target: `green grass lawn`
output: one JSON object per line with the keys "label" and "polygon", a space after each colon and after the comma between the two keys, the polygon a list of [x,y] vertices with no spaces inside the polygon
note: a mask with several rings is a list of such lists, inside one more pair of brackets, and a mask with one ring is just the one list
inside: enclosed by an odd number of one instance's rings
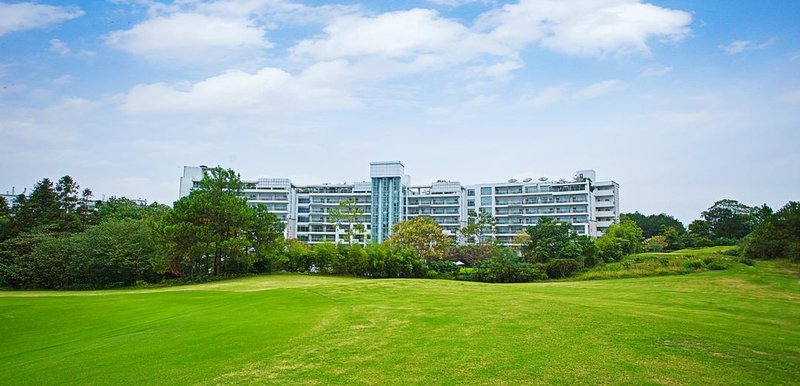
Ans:
{"label": "green grass lawn", "polygon": [[612,280],[519,284],[492,284],[438,280],[386,279],[382,280],[294,275],[275,275],[189,286],[151,289],[72,292],[0,291],[0,384],[76,384],[234,384],[504,384],[539,383],[562,384],[800,384],[800,288],[797,265],[781,262],[758,262],[754,268],[735,263],[729,270],[684,275]]}

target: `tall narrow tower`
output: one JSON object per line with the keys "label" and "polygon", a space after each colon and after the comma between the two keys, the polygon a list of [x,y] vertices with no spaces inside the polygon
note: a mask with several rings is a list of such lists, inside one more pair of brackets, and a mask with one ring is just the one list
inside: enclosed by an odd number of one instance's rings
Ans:
{"label": "tall narrow tower", "polygon": [[390,236],[392,227],[403,219],[403,203],[405,196],[405,182],[404,165],[399,161],[370,162],[370,175],[372,183],[371,200],[371,239],[378,242],[382,242]]}

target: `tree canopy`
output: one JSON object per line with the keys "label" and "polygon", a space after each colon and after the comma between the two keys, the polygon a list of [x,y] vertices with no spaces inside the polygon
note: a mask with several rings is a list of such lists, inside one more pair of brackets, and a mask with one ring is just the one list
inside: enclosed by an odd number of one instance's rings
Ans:
{"label": "tree canopy", "polygon": [[428,217],[420,216],[399,223],[394,226],[392,235],[390,237],[390,242],[394,245],[401,248],[407,248],[416,251],[425,261],[439,260],[443,258],[445,253],[450,247],[451,241],[443,232],[441,228],[435,221]]}

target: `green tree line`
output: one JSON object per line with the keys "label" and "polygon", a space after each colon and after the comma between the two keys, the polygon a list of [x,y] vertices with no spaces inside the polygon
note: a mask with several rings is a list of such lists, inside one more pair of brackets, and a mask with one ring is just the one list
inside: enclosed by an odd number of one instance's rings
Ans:
{"label": "green tree line", "polygon": [[366,230],[357,226],[363,213],[354,203],[345,203],[335,210],[338,227],[347,232],[347,243],[307,245],[297,240],[284,240],[284,222],[264,207],[247,205],[240,178],[233,170],[217,167],[208,171],[193,191],[170,206],[154,203],[146,206],[129,199],[113,197],[106,201],[93,200],[91,189],[82,189],[69,175],[53,183],[48,178],[38,182],[29,195],[18,195],[11,204],[0,198],[0,286],[19,288],[103,288],[170,281],[200,281],[241,275],[281,271],[352,275],[377,278],[429,277],[494,282],[516,282],[565,278],[594,267],[619,262],[629,254],[714,245],[740,245],[742,253],[749,258],[784,258],[800,260],[800,204],[792,202],[774,213],[768,206],[748,207],[733,200],[719,200],[687,227],[670,215],[625,214],[598,238],[578,235],[569,224],[542,217],[536,225],[529,226],[515,240],[515,246],[501,247],[491,236],[497,221],[485,210],[473,215],[455,238],[446,235],[430,217],[416,217],[395,225],[391,238],[383,243],[367,242],[365,246],[355,241],[365,239]]}

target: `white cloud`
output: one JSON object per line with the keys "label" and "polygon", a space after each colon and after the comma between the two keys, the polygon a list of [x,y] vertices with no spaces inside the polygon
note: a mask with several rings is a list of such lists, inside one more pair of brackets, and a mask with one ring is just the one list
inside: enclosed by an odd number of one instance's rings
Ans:
{"label": "white cloud", "polygon": [[266,67],[254,73],[250,73],[238,70],[230,70],[222,74],[194,83],[167,85],[162,83],[138,85],[131,89],[124,99],[123,110],[129,113],[150,113],[154,112],[173,113],[195,112],[202,113],[226,113],[271,114],[302,110],[321,110],[351,108],[360,105],[358,100],[337,83],[347,77],[347,64],[344,60],[314,64],[296,76],[278,68]]}
{"label": "white cloud", "polygon": [[584,87],[576,88],[568,84],[564,85],[547,87],[543,89],[532,97],[527,98],[527,102],[535,107],[545,107],[560,102],[567,102],[574,103],[605,96],[621,90],[625,87],[625,83],[619,80],[612,79],[595,83]]}
{"label": "white cloud", "polygon": [[106,41],[112,46],[154,61],[176,64],[204,64],[230,61],[259,54],[263,50],[272,46],[265,38],[265,29],[256,25],[248,18],[216,16],[197,13],[177,13],[151,18],[127,30],[113,32],[106,37]]}
{"label": "white cloud", "polygon": [[53,80],[53,84],[61,86],[66,85],[72,83],[73,79],[72,75],[68,74],[65,74]]}
{"label": "white cloud", "polygon": [[405,11],[388,12],[373,17],[348,15],[336,18],[324,28],[325,36],[304,40],[292,48],[292,55],[296,58],[332,59],[337,58],[353,58],[372,56],[406,60],[431,55],[457,61],[467,60],[478,54],[510,54],[509,50],[483,36],[474,33],[459,22],[441,17],[436,11],[427,9],[413,9]]}
{"label": "white cloud", "polygon": [[666,75],[672,72],[673,68],[672,67],[656,65],[658,66],[654,66],[648,67],[641,71],[640,76],[643,77],[657,77],[661,76]]}
{"label": "white cloud", "polygon": [[68,55],[72,52],[68,45],[64,42],[58,39],[50,39],[50,51],[58,54],[63,56]]}
{"label": "white cloud", "polygon": [[649,53],[648,40],[654,38],[671,41],[682,40],[690,31],[691,15],[687,12],[660,7],[635,0],[603,0],[581,1],[539,0],[522,0],[515,4],[508,4],[499,9],[490,11],[484,14],[478,24],[483,29],[489,31],[494,38],[514,44],[520,45],[535,43],[554,51],[573,55],[592,56],[624,55],[631,53]]}
{"label": "white cloud", "polygon": [[481,14],[474,26],[468,26],[456,20],[445,18],[435,10],[421,9],[387,12],[375,15],[352,14],[335,17],[324,27],[322,35],[303,40],[290,49],[290,57],[297,61],[311,62],[320,60],[347,59],[358,65],[366,62],[382,63],[381,69],[386,76],[393,76],[446,69],[452,72],[484,76],[490,79],[468,84],[481,85],[508,80],[511,74],[525,65],[520,59],[522,50],[533,43],[561,53],[599,57],[632,53],[649,53],[648,40],[654,38],[673,41],[683,39],[690,32],[691,15],[686,12],[644,4],[637,0],[602,0],[577,2],[524,0]]}
{"label": "white cloud", "polygon": [[75,6],[57,6],[38,4],[30,2],[24,2],[22,3],[0,3],[0,36],[13,32],[50,26],[61,22],[82,16],[84,13],[81,9]]}
{"label": "white cloud", "polygon": [[453,7],[457,7],[468,4],[479,2],[483,3],[487,3],[487,0],[427,0],[428,2],[439,5]]}
{"label": "white cloud", "polygon": [[772,38],[762,43],[758,43],[748,40],[736,40],[727,45],[719,45],[718,47],[730,55],[740,54],[746,51],[757,50],[762,50],[767,48],[774,44],[775,40],[776,39]]}

